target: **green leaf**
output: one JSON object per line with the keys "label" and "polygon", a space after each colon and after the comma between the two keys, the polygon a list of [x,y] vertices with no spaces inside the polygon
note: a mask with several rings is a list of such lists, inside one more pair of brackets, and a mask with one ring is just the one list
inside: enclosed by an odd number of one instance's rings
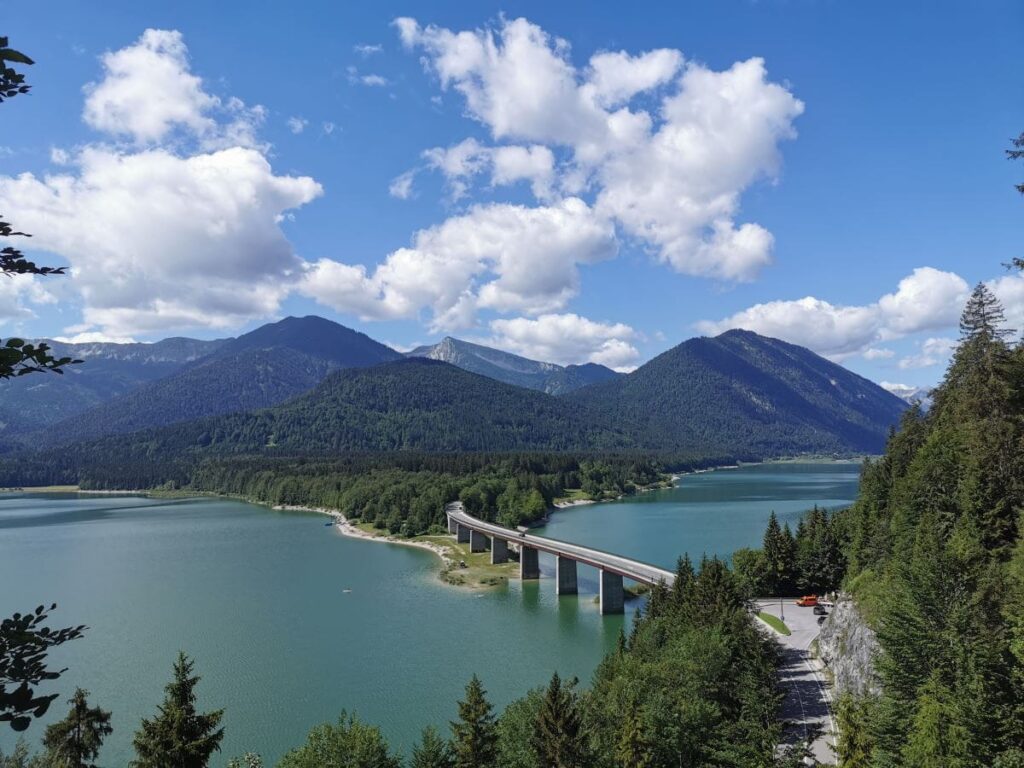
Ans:
{"label": "green leaf", "polygon": [[0,59],[30,65],[34,64],[33,60],[21,52],[8,48],[2,48],[0,51]]}

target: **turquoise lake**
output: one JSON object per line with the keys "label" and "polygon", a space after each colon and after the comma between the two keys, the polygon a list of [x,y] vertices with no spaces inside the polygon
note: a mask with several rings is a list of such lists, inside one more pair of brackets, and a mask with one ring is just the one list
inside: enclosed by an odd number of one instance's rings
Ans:
{"label": "turquoise lake", "polygon": [[[581,596],[556,598],[550,578],[478,594],[444,585],[437,578],[438,559],[427,551],[344,538],[319,515],[275,511],[242,502],[208,499],[162,501],[137,496],[0,493],[0,616],[57,601],[51,625],[88,624],[87,636],[52,653],[52,662],[69,670],[46,690],[63,696],[25,735],[35,747],[44,726],[64,715],[64,699],[76,685],[90,690],[92,700],[113,712],[113,730],[99,759],[102,766],[123,766],[132,758],[131,737],[140,719],[155,712],[179,648],[195,658],[201,708],[225,708],[226,736],[216,766],[247,750],[260,752],[269,766],[304,738],[310,727],[347,709],[381,728],[397,749],[407,750],[427,723],[446,729],[467,680],[476,671],[497,707],[548,680],[553,670],[585,681],[631,618],[597,615],[596,572],[580,566]],[[770,510],[791,523],[813,505],[832,507],[848,504],[857,494],[858,464],[769,464],[683,476],[676,487],[623,500],[562,510],[539,532],[672,567],[680,553],[727,555],[738,547],[758,545]],[[0,745],[8,753],[16,740],[10,731],[0,732]],[[546,576],[554,564],[541,561]]]}

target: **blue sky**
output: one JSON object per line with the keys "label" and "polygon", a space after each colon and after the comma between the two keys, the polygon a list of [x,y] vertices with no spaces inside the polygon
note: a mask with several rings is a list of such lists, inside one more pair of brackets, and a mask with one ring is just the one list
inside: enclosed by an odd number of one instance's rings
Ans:
{"label": "blue sky", "polygon": [[999,266],[1020,252],[1023,201],[1012,188],[1024,175],[1002,156],[1010,138],[1024,130],[1024,89],[1016,64],[1024,7],[1016,2],[948,3],[728,2],[646,4],[627,13],[619,4],[378,3],[371,8],[332,3],[160,3],[0,3],[11,44],[37,59],[28,74],[34,92],[0,105],[0,211],[34,236],[32,253],[47,263],[72,265],[70,278],[8,280],[0,286],[0,334],[106,339],[229,336],[287,314],[322,314],[402,348],[452,335],[563,363],[592,360],[627,369],[693,335],[742,326],[804,344],[875,380],[930,385],[941,376],[966,291],[979,280],[991,281],[1017,328],[1024,327],[1024,280]]}

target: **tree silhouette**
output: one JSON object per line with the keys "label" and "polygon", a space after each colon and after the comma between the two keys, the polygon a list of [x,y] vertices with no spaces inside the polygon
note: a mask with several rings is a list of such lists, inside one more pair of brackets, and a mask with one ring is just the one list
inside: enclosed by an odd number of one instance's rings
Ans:
{"label": "tree silhouette", "polygon": [[[54,630],[42,625],[49,615],[47,609],[42,605],[27,614],[16,613],[0,622],[0,723],[7,722],[16,731],[24,731],[34,718],[43,716],[58,694],[36,695],[35,687],[44,681],[56,680],[65,670],[47,669],[46,658],[50,649],[82,636],[86,626],[70,627]],[[57,607],[53,603],[49,612]]]}
{"label": "tree silhouette", "polygon": [[96,759],[105,737],[113,731],[110,723],[111,713],[98,707],[90,707],[87,700],[88,692],[81,688],[77,688],[69,702],[72,708],[64,719],[47,727],[43,742],[49,757],[63,768],[96,768],[92,762]]}

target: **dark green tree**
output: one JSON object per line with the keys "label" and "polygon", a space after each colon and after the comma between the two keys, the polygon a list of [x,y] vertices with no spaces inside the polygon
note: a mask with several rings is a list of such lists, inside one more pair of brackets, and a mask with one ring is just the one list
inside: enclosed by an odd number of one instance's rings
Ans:
{"label": "dark green tree", "polygon": [[535,723],[542,705],[544,689],[536,688],[530,690],[525,696],[510,703],[501,714],[496,723],[496,730],[498,737],[498,746],[497,767],[502,768],[545,768],[539,761],[532,747],[532,740]]}
{"label": "dark green tree", "polygon": [[773,594],[788,594],[794,589],[794,580],[793,575],[795,567],[796,551],[796,543],[788,525],[781,527],[773,510],[767,524],[763,542],[763,552],[771,582],[765,585]]}
{"label": "dark green tree", "polygon": [[557,672],[552,676],[535,723],[532,744],[540,763],[551,768],[581,768],[589,764],[588,747],[577,695],[575,691],[576,680],[563,684]]}
{"label": "dark green tree", "polygon": [[77,687],[75,693],[69,701],[71,708],[67,716],[62,720],[46,727],[43,743],[48,755],[55,764],[53,768],[95,768],[94,763],[104,740],[113,730],[110,724],[111,713],[100,708],[89,706],[87,699],[89,692]]}
{"label": "dark green tree", "polygon": [[653,768],[655,756],[652,751],[645,729],[640,707],[634,704],[628,711],[620,733],[615,755],[617,764],[623,768]]}
{"label": "dark green tree", "polygon": [[218,751],[225,731],[219,726],[223,715],[223,709],[200,714],[196,709],[197,698],[195,690],[200,678],[193,674],[194,662],[180,651],[173,670],[173,679],[165,688],[166,696],[154,718],[143,720],[133,742],[137,757],[133,764],[138,768],[206,768],[213,752]]}
{"label": "dark green tree", "polygon": [[486,692],[475,673],[466,687],[465,699],[458,704],[459,720],[451,722],[456,768],[490,768],[495,762],[497,750],[497,737],[493,709],[486,697]]}
{"label": "dark green tree", "polygon": [[389,752],[388,746],[378,728],[364,724],[358,718],[343,711],[334,725],[327,723],[317,726],[311,730],[304,745],[288,753],[278,764],[277,768],[400,768],[402,762]]}
{"label": "dark green tree", "polygon": [[32,717],[42,717],[59,694],[37,695],[36,687],[45,681],[56,680],[66,669],[55,670],[47,667],[47,654],[52,648],[81,637],[87,627],[83,625],[55,630],[42,625],[48,617],[48,612],[57,608],[53,603],[48,610],[39,605],[34,611],[24,614],[17,613],[0,621],[0,723],[7,723],[16,731],[22,731],[29,727]]}
{"label": "dark green tree", "polygon": [[423,730],[419,743],[413,747],[410,763],[410,768],[454,768],[454,759],[451,748],[447,741],[443,739],[434,727],[428,726]]}
{"label": "dark green tree", "polygon": [[1012,335],[1013,331],[1004,327],[1005,321],[1005,313],[999,301],[989,287],[980,281],[975,287],[961,315],[960,323],[961,339],[966,340],[981,338],[990,340],[1008,337]]}

